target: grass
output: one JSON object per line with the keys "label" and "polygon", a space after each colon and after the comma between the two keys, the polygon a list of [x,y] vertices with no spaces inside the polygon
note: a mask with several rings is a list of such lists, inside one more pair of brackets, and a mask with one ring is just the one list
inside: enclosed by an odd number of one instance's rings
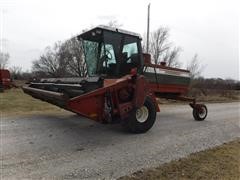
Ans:
{"label": "grass", "polygon": [[214,148],[200,152],[192,154],[190,156],[161,165],[155,168],[138,171],[129,176],[120,177],[119,180],[155,180],[160,179],[164,180],[171,179],[180,179],[184,180],[189,179],[213,179],[226,180],[224,179],[239,180],[240,178],[240,139],[236,140]]}
{"label": "grass", "polygon": [[48,113],[55,112],[60,112],[65,111],[61,109],[48,103],[46,103],[37,99],[35,99],[28,95],[23,93],[23,91],[19,88],[13,88],[9,90],[5,90],[4,93],[0,93],[0,111],[2,116],[17,115],[24,114],[48,112]]}
{"label": "grass", "polygon": [[[19,88],[13,88],[9,90],[5,90],[4,93],[0,93],[0,112],[1,116],[8,116],[26,114],[47,113],[66,112],[64,110],[45,102],[35,99],[28,95],[23,93],[23,91]],[[214,93],[207,96],[203,98],[205,99],[198,98],[199,100],[203,100],[203,102],[230,102],[235,101],[232,98],[221,96],[215,93]],[[163,99],[159,99],[159,104],[169,104],[178,102],[182,103],[186,103],[187,102],[174,101]],[[16,81],[16,86],[20,87],[25,83],[21,81]],[[239,92],[238,92],[233,95],[239,98]]]}

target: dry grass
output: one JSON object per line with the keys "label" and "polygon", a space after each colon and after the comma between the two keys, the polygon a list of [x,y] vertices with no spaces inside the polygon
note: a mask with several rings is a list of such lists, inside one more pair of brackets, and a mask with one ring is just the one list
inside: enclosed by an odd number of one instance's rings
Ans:
{"label": "dry grass", "polygon": [[240,139],[236,140],[222,145],[212,149],[192,154],[188,157],[173,161],[169,163],[164,164],[156,168],[149,169],[136,172],[132,175],[119,178],[119,180],[154,180],[161,179],[165,180],[170,179],[204,179],[224,179],[240,180]]}
{"label": "dry grass", "polygon": [[240,91],[234,90],[230,90],[212,89],[203,89],[201,90],[199,89],[194,88],[190,90],[189,95],[190,96],[198,97],[196,98],[201,101],[212,102],[218,102],[235,101],[239,101],[240,99]]}
{"label": "dry grass", "polygon": [[0,93],[0,111],[2,116],[8,116],[24,114],[41,113],[45,112],[49,113],[61,112],[65,111],[61,109],[48,103],[46,103],[37,99],[35,99],[30,96],[26,94],[24,94],[22,90],[18,88],[13,88],[9,90],[5,90],[4,93]]}
{"label": "dry grass", "polygon": [[[206,89],[203,91],[202,91],[198,89],[192,89],[187,96],[196,98],[197,102],[201,102],[216,103],[236,102],[239,102],[240,100],[240,91],[232,90],[218,90]],[[181,104],[186,102],[175,100],[169,100],[161,98],[159,98],[158,101],[159,104],[170,104],[179,103]]]}
{"label": "dry grass", "polygon": [[[51,113],[62,112],[67,113],[64,110],[45,102],[35,99],[28,95],[24,94],[22,90],[19,88],[13,88],[9,90],[5,90],[4,93],[0,93],[0,112],[1,116],[18,115],[24,114],[43,113]],[[231,102],[237,99],[235,98],[239,96],[240,92],[234,92],[236,93],[231,95],[230,97],[229,92],[224,94],[228,94],[228,96],[222,95],[220,95],[214,92],[210,92],[208,96],[201,96],[197,98],[199,101],[208,102]],[[183,103],[184,102],[162,99],[158,99],[159,104],[179,103]],[[15,83],[19,86],[23,85],[25,83],[21,81],[19,81]]]}

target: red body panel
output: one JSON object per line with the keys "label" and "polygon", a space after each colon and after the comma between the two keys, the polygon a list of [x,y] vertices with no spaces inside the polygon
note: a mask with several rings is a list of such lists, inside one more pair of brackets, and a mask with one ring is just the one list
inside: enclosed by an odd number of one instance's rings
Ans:
{"label": "red body panel", "polygon": [[137,77],[135,86],[134,101],[134,102],[136,106],[136,108],[139,108],[144,104],[145,98],[146,97],[149,90],[148,88],[148,84],[144,76],[142,75],[138,76]]}
{"label": "red body panel", "polygon": [[148,85],[152,92],[157,93],[169,93],[180,94],[184,94],[188,91],[189,87],[188,86],[172,85],[157,84],[155,83],[149,83],[149,85]]}
{"label": "red body panel", "polygon": [[97,121],[102,121],[100,120],[104,119],[104,112],[103,114],[104,106],[104,92],[100,93],[97,93],[94,92],[81,96],[71,99],[68,103],[68,108],[77,113],[83,116]]}
{"label": "red body panel", "polygon": [[67,103],[67,107],[73,111],[86,117],[97,121],[102,121],[106,118],[104,113],[105,109],[105,99],[106,93],[109,93],[113,100],[113,105],[116,109],[113,109],[113,113],[118,114],[120,115],[122,103],[119,103],[118,97],[116,97],[116,92],[117,92],[123,88],[127,88],[130,84],[131,79],[132,79],[131,75],[127,75],[119,79],[108,79],[104,80],[104,87],[99,89],[97,89],[89,93],[70,99]]}
{"label": "red body panel", "polygon": [[[137,108],[142,106],[145,100],[146,96],[151,97],[156,106],[157,111],[160,111],[158,107],[154,93],[143,76],[127,75],[119,79],[104,79],[104,87],[95,90],[89,93],[82,95],[76,97],[71,99],[67,103],[67,108],[74,112],[86,117],[100,122],[104,121],[107,117],[106,116],[106,94],[109,94],[111,101],[112,107],[112,112],[111,112],[113,116],[118,116],[122,119],[124,119],[128,116],[130,111],[134,108]],[[123,94],[128,92],[134,95],[130,101],[125,101],[121,99],[127,98],[127,95]]]}

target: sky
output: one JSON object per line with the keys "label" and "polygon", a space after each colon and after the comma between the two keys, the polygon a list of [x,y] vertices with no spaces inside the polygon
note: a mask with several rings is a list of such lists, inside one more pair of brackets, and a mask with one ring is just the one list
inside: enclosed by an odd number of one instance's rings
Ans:
{"label": "sky", "polygon": [[31,70],[32,61],[37,59],[47,46],[52,46],[55,42],[67,40],[73,36],[78,34],[84,29],[102,24],[106,24],[110,21],[115,20],[122,24],[121,28],[142,34],[146,33],[147,15],[147,5],[151,2],[150,31],[153,31],[162,26],[170,28],[170,39],[175,45],[180,46],[182,50],[179,59],[183,64],[183,68],[197,52],[199,60],[204,67],[203,76],[209,78],[230,78],[240,80],[239,49],[240,13],[240,1],[236,0],[131,0],[61,0],[0,0],[0,50],[10,54],[10,62],[9,66],[20,66],[24,70]]}

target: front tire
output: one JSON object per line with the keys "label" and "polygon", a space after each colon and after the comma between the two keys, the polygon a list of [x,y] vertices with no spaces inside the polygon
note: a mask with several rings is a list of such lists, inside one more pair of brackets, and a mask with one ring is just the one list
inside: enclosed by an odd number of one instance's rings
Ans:
{"label": "front tire", "polygon": [[127,119],[123,120],[123,125],[129,132],[134,133],[144,133],[148,131],[153,125],[156,119],[156,108],[154,103],[151,98],[147,97],[145,101],[143,106],[137,109],[135,109],[132,111]]}

